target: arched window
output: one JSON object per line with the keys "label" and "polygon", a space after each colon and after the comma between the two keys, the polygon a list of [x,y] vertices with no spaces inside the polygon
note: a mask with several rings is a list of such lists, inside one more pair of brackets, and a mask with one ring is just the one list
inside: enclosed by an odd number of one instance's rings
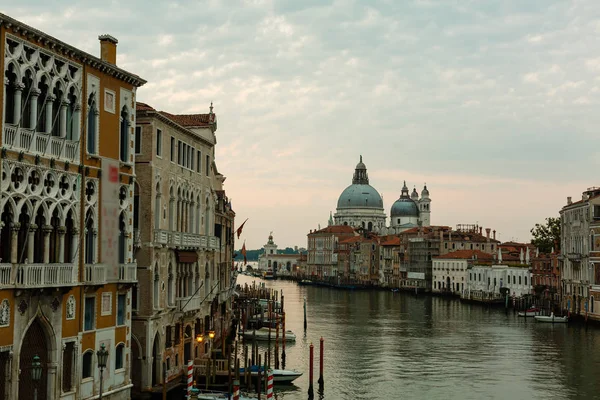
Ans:
{"label": "arched window", "polygon": [[85,225],[85,264],[93,264],[95,261],[95,237],[94,220],[91,209],[89,209],[86,214]]}
{"label": "arched window", "polygon": [[39,263],[44,263],[44,253],[45,249],[44,244],[45,240],[44,239],[44,228],[46,224],[46,219],[43,212],[43,208],[40,206],[38,209],[35,219],[35,223],[37,227],[34,234],[34,260],[29,260],[30,262]]}
{"label": "arched window", "polygon": [[154,213],[154,228],[158,230],[159,228],[160,230],[161,211],[162,207],[161,204],[161,198],[160,185],[161,184],[157,183],[156,188],[155,198]]}
{"label": "arched window", "polygon": [[90,378],[92,377],[93,365],[93,352],[92,350],[88,350],[83,354],[82,367],[82,379]]}
{"label": "arched window", "polygon": [[0,256],[1,262],[6,263],[12,262],[11,256],[12,246],[12,229],[13,225],[14,217],[12,209],[7,201],[4,207],[1,217],[2,227],[0,233]]}
{"label": "arched window", "polygon": [[45,77],[44,76],[38,84],[38,89],[37,96],[31,96],[30,102],[32,107],[34,107],[33,102],[35,101],[38,103],[34,106],[38,109],[35,115],[32,114],[31,128],[43,133],[50,133],[51,126],[47,126],[46,122],[48,119],[47,115],[51,117],[51,114],[47,114],[47,112],[51,106],[47,107],[51,102],[50,95]]}
{"label": "arched window", "polygon": [[125,344],[121,343],[116,346],[115,351],[115,370],[123,369],[124,367],[124,361],[123,363],[124,357],[124,345]]}
{"label": "arched window", "polygon": [[134,188],[133,210],[133,229],[137,231],[138,229],[139,231],[139,217],[140,211],[139,213],[140,205],[140,190],[139,186],[136,181]]}
{"label": "arched window", "polygon": [[60,248],[59,249],[60,242],[59,237],[60,219],[58,214],[58,210],[55,209],[51,218],[50,223],[51,228],[49,246],[49,263],[58,263],[62,261],[59,260]]}
{"label": "arched window", "polygon": [[154,271],[153,292],[153,300],[154,308],[158,309],[159,307],[159,281],[160,279],[158,265],[156,265]]}
{"label": "arched window", "polygon": [[170,262],[168,269],[168,285],[167,289],[168,291],[167,295],[168,301],[168,305],[170,306],[174,304],[174,291],[175,279],[173,267],[171,263]]}
{"label": "arched window", "polygon": [[130,134],[129,129],[129,114],[127,110],[126,106],[124,106],[121,111],[120,130],[120,160],[124,162],[129,162],[129,146],[130,142],[129,138]]}
{"label": "arched window", "polygon": [[34,122],[36,117],[35,115],[32,121],[31,114],[31,110],[33,98],[34,96],[30,96],[32,89],[33,81],[31,75],[31,71],[28,70],[22,82],[24,86],[21,97],[21,110],[20,121],[17,121],[18,124],[20,122],[22,127],[27,128],[34,128]]}
{"label": "arched window", "polygon": [[65,221],[65,229],[66,227],[64,242],[64,255],[63,262],[70,263],[74,262],[73,258],[74,254],[74,250],[73,242],[74,232],[75,226],[73,216],[73,211],[70,210],[67,214],[67,217]]}
{"label": "arched window", "polygon": [[19,216],[19,220],[20,226],[18,234],[18,242],[17,247],[18,255],[17,253],[18,261],[16,262],[23,263],[27,256],[27,244],[28,232],[30,225],[30,218],[27,212],[27,207],[23,206],[21,212]]}
{"label": "arched window", "polygon": [[60,84],[57,83],[53,91],[53,98],[49,99],[49,103],[54,103],[51,108],[51,126],[47,128],[50,133],[50,129],[52,136],[61,136],[61,132],[64,130],[62,124],[66,123],[61,118],[61,114],[63,106],[62,104],[63,98],[63,92],[60,87]]}
{"label": "arched window", "polygon": [[127,245],[126,228],[125,216],[123,212],[121,212],[119,218],[119,237],[118,246],[119,254],[118,252],[119,259],[119,263],[124,264],[126,261],[126,249]]}
{"label": "arched window", "polygon": [[97,152],[96,144],[97,140],[97,122],[96,117],[98,112],[95,97],[95,93],[92,93],[88,99],[87,127],[87,152],[90,154],[96,154]]}
{"label": "arched window", "polygon": [[5,73],[5,77],[9,80],[5,87],[6,92],[5,99],[5,122],[8,124],[15,124],[15,92],[16,75],[13,71],[14,67],[11,63]]}
{"label": "arched window", "polygon": [[75,90],[72,86],[67,96],[68,104],[66,108],[66,140],[76,140],[76,129],[75,127],[76,113],[75,111],[77,103],[77,99],[75,95]]}
{"label": "arched window", "polygon": [[169,230],[174,232],[175,228],[175,214],[174,216],[175,210],[174,211],[175,203],[175,199],[174,195],[173,188],[170,189],[169,210]]}

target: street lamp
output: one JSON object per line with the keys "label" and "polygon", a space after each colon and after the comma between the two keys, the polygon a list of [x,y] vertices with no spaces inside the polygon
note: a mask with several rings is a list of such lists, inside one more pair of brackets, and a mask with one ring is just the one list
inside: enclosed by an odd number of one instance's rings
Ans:
{"label": "street lamp", "polygon": [[102,399],[103,383],[103,371],[106,366],[109,353],[106,349],[104,342],[101,346],[100,350],[97,351],[98,365],[98,366],[100,370],[100,381],[99,400]]}
{"label": "street lamp", "polygon": [[198,343],[202,343],[204,340],[204,335],[202,334],[198,334],[196,337],[196,339]]}
{"label": "street lamp", "polygon": [[208,335],[210,339],[214,339],[215,335],[215,331],[211,330],[212,331],[209,331]]}
{"label": "street lamp", "polygon": [[39,356],[35,355],[33,358],[32,365],[32,379],[34,383],[34,400],[37,400],[37,386],[39,381],[40,381],[42,373],[42,367]]}

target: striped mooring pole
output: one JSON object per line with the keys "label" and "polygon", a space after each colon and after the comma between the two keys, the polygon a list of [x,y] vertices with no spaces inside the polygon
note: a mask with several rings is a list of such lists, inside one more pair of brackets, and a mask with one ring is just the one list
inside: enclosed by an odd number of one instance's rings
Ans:
{"label": "striped mooring pole", "polygon": [[239,380],[235,379],[233,383],[233,400],[240,400],[240,384]]}
{"label": "striped mooring pole", "polygon": [[193,361],[189,359],[187,369],[187,399],[190,400],[191,398],[191,392],[193,384]]}
{"label": "striped mooring pole", "polygon": [[266,397],[268,400],[272,400],[274,398],[273,395],[273,372],[270,368],[267,372],[267,384]]}

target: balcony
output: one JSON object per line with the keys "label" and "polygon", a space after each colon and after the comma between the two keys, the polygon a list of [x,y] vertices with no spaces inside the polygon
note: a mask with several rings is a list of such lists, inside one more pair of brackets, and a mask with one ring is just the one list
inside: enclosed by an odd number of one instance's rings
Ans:
{"label": "balcony", "polygon": [[199,310],[202,303],[202,300],[200,296],[191,296],[189,297],[176,298],[177,303],[177,307],[180,311],[185,312]]}
{"label": "balcony", "polygon": [[101,285],[106,283],[107,279],[107,272],[105,264],[86,264],[84,270],[84,281],[86,284],[97,285]]}
{"label": "balcony", "polygon": [[12,264],[0,264],[0,287],[12,286]]}
{"label": "balcony", "polygon": [[190,248],[195,249],[216,250],[220,250],[220,240],[218,237],[189,233],[178,232],[162,230],[154,230],[154,245],[166,245],[178,248]]}
{"label": "balcony", "polygon": [[582,254],[580,253],[567,253],[567,258],[571,261],[581,261],[582,257]]}
{"label": "balcony", "polygon": [[4,129],[4,145],[10,149],[19,150],[49,158],[52,158],[79,163],[79,142],[67,140],[57,136],[53,136],[40,132],[36,132],[30,129],[20,128],[10,125],[6,125]]}
{"label": "balcony", "polygon": [[155,230],[154,233],[154,243],[156,244],[167,245],[169,242],[169,231],[161,230]]}
{"label": "balcony", "polygon": [[118,277],[118,282],[137,282],[137,263],[130,263],[126,264],[119,264]]}
{"label": "balcony", "polygon": [[76,285],[78,280],[77,273],[77,268],[76,264],[22,264],[17,267],[16,283],[17,287],[26,288],[55,287],[68,286],[72,286]]}

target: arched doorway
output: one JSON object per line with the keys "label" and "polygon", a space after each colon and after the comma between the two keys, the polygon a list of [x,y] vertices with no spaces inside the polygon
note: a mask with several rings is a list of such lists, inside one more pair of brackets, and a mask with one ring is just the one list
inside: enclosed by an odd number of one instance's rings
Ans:
{"label": "arched doorway", "polygon": [[43,369],[41,378],[37,384],[37,400],[48,400],[48,371],[49,359],[47,337],[39,318],[36,318],[29,327],[23,339],[19,361],[20,374],[19,379],[19,399],[34,399],[34,383],[32,380],[32,364],[34,356],[38,356]]}
{"label": "arched doorway", "polygon": [[159,335],[158,332],[155,336],[153,346],[152,355],[153,359],[152,363],[152,386],[155,386],[161,382],[160,373],[160,367],[161,363],[160,354],[161,354],[160,349],[160,344]]}
{"label": "arched doorway", "polygon": [[141,358],[141,350],[139,346],[138,342],[133,335],[131,340],[132,346],[132,374],[133,391],[139,392],[141,388],[141,373],[142,369]]}

